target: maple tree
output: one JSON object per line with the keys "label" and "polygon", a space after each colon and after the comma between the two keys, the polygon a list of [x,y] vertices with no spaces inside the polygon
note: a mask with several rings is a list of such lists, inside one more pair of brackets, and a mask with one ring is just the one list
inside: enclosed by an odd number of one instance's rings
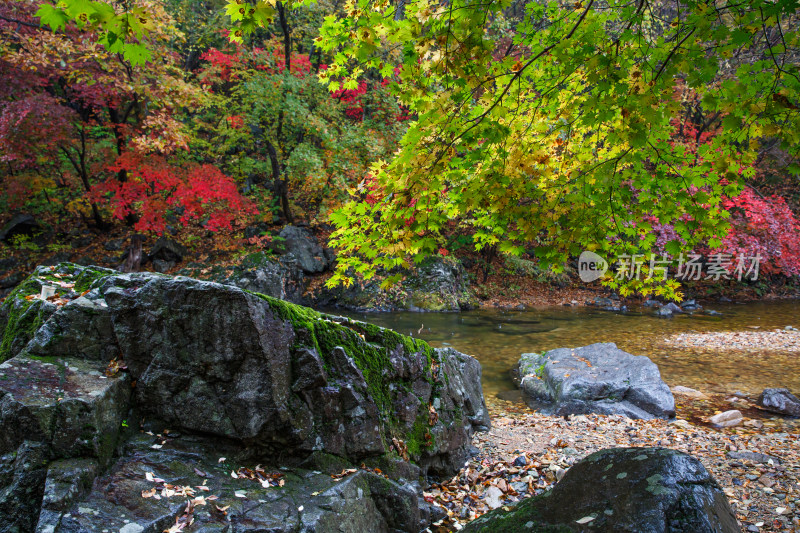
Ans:
{"label": "maple tree", "polygon": [[[778,138],[792,158],[798,155],[800,79],[797,68],[796,5],[792,2],[750,2],[712,5],[699,2],[652,6],[646,3],[528,3],[502,49],[490,28],[511,3],[465,1],[443,3],[421,2],[399,5],[357,1],[348,4],[348,17],[326,19],[319,44],[338,55],[323,77],[332,89],[354,88],[361,73],[371,69],[387,72],[392,66],[384,51],[395,45],[403,62],[395,92],[416,115],[396,158],[373,168],[381,199],[372,204],[356,199],[332,218],[338,227],[332,241],[340,251],[336,281],[347,281],[349,268],[370,277],[377,267],[407,265],[439,250],[444,225],[453,218],[472,231],[476,248],[496,246],[501,253],[520,254],[531,246],[540,260],[556,266],[587,248],[609,257],[649,252],[654,245],[653,220],[672,226],[677,236],[666,245],[672,255],[704,241],[716,249],[729,226],[723,200],[738,196],[742,180],[751,176],[761,138]],[[673,95],[680,84],[698,96],[705,115],[716,115],[722,126],[717,134],[694,150],[672,141],[673,121],[683,106]],[[674,280],[653,289],[660,294],[677,295]]]}
{"label": "maple tree", "polygon": [[[346,190],[359,182],[368,170],[368,162],[390,154],[404,129],[405,115],[388,91],[386,81],[364,80],[359,92],[341,91],[332,95],[318,81],[314,71],[327,67],[291,46],[288,57],[280,28],[268,40],[247,45],[233,44],[223,49],[211,48],[200,57],[206,62],[198,72],[198,79],[210,95],[208,106],[192,118],[195,129],[193,146],[231,174],[249,183],[251,194],[258,195],[259,189],[268,188],[278,217],[291,222],[298,211],[310,218],[326,213],[347,198]],[[287,13],[286,28],[292,22]]]}
{"label": "maple tree", "polygon": [[132,150],[121,155],[109,169],[114,172],[125,172],[125,181],[110,179],[97,184],[91,191],[91,198],[99,202],[106,198],[113,209],[113,215],[121,221],[135,213],[137,220],[134,227],[139,231],[161,234],[167,229],[167,213],[179,212],[178,220],[185,225],[193,221],[204,220],[204,227],[209,230],[231,229],[231,224],[236,216],[244,216],[258,213],[252,203],[240,195],[234,181],[212,165],[199,165],[195,163],[171,164],[163,156],[151,155],[145,157]]}
{"label": "maple tree", "polygon": [[736,198],[723,200],[723,206],[732,213],[731,220],[731,229],[723,239],[718,251],[732,254],[734,258],[741,257],[761,257],[761,270],[767,274],[776,273],[788,276],[800,275],[800,222],[789,208],[784,199],[779,196],[764,197],[750,188],[746,188]]}
{"label": "maple tree", "polygon": [[[187,131],[176,112],[183,106],[201,105],[204,96],[199,87],[187,82],[170,45],[179,35],[172,31],[173,21],[161,4],[146,1],[137,7],[155,25],[137,38],[148,54],[156,52],[160,60],[133,66],[129,55],[140,48],[118,50],[87,33],[80,23],[66,21],[53,32],[34,24],[38,3],[26,1],[4,5],[0,25],[3,53],[0,65],[10,83],[0,97],[0,156],[8,167],[3,180],[11,185],[10,207],[17,207],[40,192],[66,212],[90,213],[96,227],[108,227],[106,208],[139,231],[164,232],[164,218],[172,208],[181,207],[180,222],[203,221],[208,229],[227,227],[238,214],[252,212],[251,206],[236,191],[235,184],[216,170],[206,166],[190,167],[180,162],[187,147]],[[176,161],[170,166],[163,159],[168,156]]]}

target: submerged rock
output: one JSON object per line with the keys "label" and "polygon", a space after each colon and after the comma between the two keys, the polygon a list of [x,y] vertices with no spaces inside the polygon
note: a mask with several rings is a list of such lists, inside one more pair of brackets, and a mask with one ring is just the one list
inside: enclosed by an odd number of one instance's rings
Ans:
{"label": "submerged rock", "polygon": [[727,427],[732,427],[740,424],[744,421],[742,413],[738,410],[730,410],[714,415],[709,418],[709,422],[715,426],[722,428]]}
{"label": "submerged rock", "polygon": [[692,311],[703,310],[702,306],[697,303],[695,299],[692,299],[681,303],[680,308],[684,311]]}
{"label": "submerged rock", "polygon": [[684,311],[674,303],[670,302],[657,309],[655,314],[660,317],[671,317],[675,313],[681,313]]}
{"label": "submerged rock", "polygon": [[[480,384],[481,367],[475,359],[450,349],[435,350],[423,342],[369,324],[328,315],[228,285],[147,273],[121,274],[103,269],[65,264],[53,268],[41,267],[0,306],[5,360],[0,369],[0,531],[32,531],[38,519],[41,531],[99,531],[109,527],[133,532],[167,529],[186,506],[186,499],[143,502],[137,476],[170,460],[154,451],[166,447],[167,436],[142,448],[137,442],[125,447],[126,427],[143,420],[187,437],[174,440],[191,459],[194,445],[232,449],[231,455],[255,463],[281,459],[282,464],[298,464],[322,452],[339,459],[337,465],[371,464],[406,481],[392,485],[375,472],[356,475],[346,482],[333,483],[329,475],[302,474],[294,498],[273,498],[270,491],[254,499],[256,507],[241,506],[238,530],[303,531],[361,531],[411,531],[428,520],[416,481],[424,476],[451,476],[465,461],[473,432],[490,426]],[[52,303],[37,299],[43,285],[55,285],[58,292]],[[83,498],[86,486],[115,460],[110,472]],[[331,510],[348,509],[362,518],[342,521]],[[204,472],[218,459],[206,453],[196,468]],[[185,475],[175,472],[169,483],[190,485]],[[76,486],[65,481],[65,471],[75,471]],[[85,466],[61,462],[75,458],[86,459]]]}
{"label": "submerged rock", "polygon": [[512,507],[499,509],[488,513],[467,525],[462,531],[466,533],[515,533],[523,531],[596,531],[666,533],[731,533],[740,531],[734,514],[721,487],[696,458],[675,450],[659,448],[613,448],[599,451],[587,457],[569,469],[563,479],[551,490],[542,495],[524,500]]}
{"label": "submerged rock", "polygon": [[541,411],[558,415],[595,413],[604,414],[620,414],[633,418],[671,418],[675,416],[674,398],[668,387],[661,379],[659,369],[649,358],[630,354],[619,349],[612,343],[599,343],[574,349],[564,348],[549,351],[543,354],[523,354],[519,362],[520,387]]}
{"label": "submerged rock", "polygon": [[709,399],[709,396],[702,392],[695,389],[683,386],[678,385],[671,388],[671,392],[675,395],[683,396],[694,399],[699,400],[705,400]]}

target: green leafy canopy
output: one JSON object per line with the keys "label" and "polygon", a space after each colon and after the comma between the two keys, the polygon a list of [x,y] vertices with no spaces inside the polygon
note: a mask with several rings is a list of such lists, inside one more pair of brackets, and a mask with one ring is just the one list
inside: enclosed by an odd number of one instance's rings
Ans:
{"label": "green leafy canopy", "polygon": [[[339,250],[338,270],[331,283],[348,282],[351,271],[369,277],[379,269],[411,264],[437,251],[444,228],[468,228],[478,249],[491,246],[511,255],[532,249],[543,262],[557,265],[586,248],[608,256],[649,252],[653,246],[652,221],[673,225],[684,248],[724,235],[729,225],[719,202],[740,190],[742,178],[756,159],[761,139],[778,138],[792,157],[800,152],[800,81],[797,1],[747,0],[734,2],[619,0],[550,1],[472,0],[429,1],[347,0],[343,16],[327,16],[317,43],[333,60],[319,78],[332,90],[355,88],[362,75],[393,76],[393,92],[414,118],[394,159],[373,166],[368,186],[356,189],[354,199],[332,218],[337,227],[331,241]],[[698,95],[704,113],[723,123],[719,134],[693,151],[671,139],[684,94]],[[127,36],[130,31],[103,20],[99,1],[68,0],[40,11],[43,21],[55,28],[84,15],[111,34]],[[279,3],[232,0],[225,7],[232,20],[232,41],[270,22]],[[677,286],[668,282],[661,286],[637,288],[674,296]]]}
{"label": "green leafy canopy", "polygon": [[[341,251],[334,283],[347,280],[350,269],[370,275],[376,269],[408,264],[438,250],[443,228],[452,223],[473,230],[476,247],[496,246],[499,251],[514,255],[532,247],[541,261],[556,265],[588,248],[609,257],[651,252],[654,241],[649,220],[673,224],[685,250],[727,232],[726,212],[718,207],[723,197],[737,194],[743,173],[754,162],[762,137],[780,138],[789,153],[798,155],[800,85],[796,1],[699,2],[528,2],[521,16],[509,14],[519,6],[509,1],[412,2],[401,8],[383,1],[355,0],[346,5],[347,18],[327,18],[319,43],[337,57],[322,78],[334,87],[349,83],[366,70],[385,70],[395,59],[401,66],[395,94],[417,114],[395,159],[372,168],[381,200],[368,204],[354,199],[334,220],[338,228],[331,240]],[[724,126],[714,140],[694,151],[672,141],[684,94],[699,94],[706,115],[720,117]],[[634,289],[674,296],[678,284],[669,281]],[[504,35],[496,29],[504,19],[513,28]]]}

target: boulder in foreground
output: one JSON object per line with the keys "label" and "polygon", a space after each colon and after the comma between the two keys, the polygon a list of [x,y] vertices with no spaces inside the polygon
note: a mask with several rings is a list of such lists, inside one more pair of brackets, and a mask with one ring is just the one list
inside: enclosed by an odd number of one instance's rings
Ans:
{"label": "boulder in foreground", "polygon": [[[488,427],[489,420],[480,385],[480,363],[452,349],[435,350],[423,342],[368,324],[325,314],[231,286],[157,274],[122,274],[104,269],[66,264],[38,268],[0,307],[0,331],[4,331],[0,352],[0,455],[0,531],[32,531],[38,518],[42,531],[101,531],[92,516],[127,521],[126,532],[135,533],[177,519],[187,503],[163,499],[152,516],[140,493],[127,495],[131,477],[117,474],[134,464],[138,475],[168,459],[129,440],[143,422],[160,438],[153,439],[151,450],[166,448],[167,439],[197,461],[197,470],[207,471],[215,459],[199,449],[227,449],[243,468],[264,464],[298,466],[321,454],[334,458],[340,470],[364,463],[377,466],[393,479],[362,474],[363,482],[338,484],[340,488],[351,487],[347,501],[364,497],[373,521],[351,529],[394,528],[390,506],[413,507],[412,521],[426,522],[422,499],[408,486],[426,476],[451,475],[464,464],[473,432]],[[331,488],[308,480],[324,468],[313,465],[301,472],[292,489],[305,498],[299,506],[324,510],[335,504],[311,500]],[[195,487],[203,482],[163,464],[166,485]],[[63,519],[78,516],[91,500],[103,507],[80,523]],[[330,526],[307,526],[316,532],[338,531],[338,520],[329,519]],[[78,488],[61,487],[72,471],[81,482]],[[55,287],[56,295],[41,301],[42,286]],[[48,496],[53,491],[70,495],[64,502]],[[242,526],[241,530],[272,528],[267,520],[252,528]],[[136,506],[119,503],[135,496]],[[377,496],[397,492],[399,497]]]}
{"label": "boulder in foreground", "polygon": [[501,508],[486,514],[466,526],[463,531],[469,533],[567,532],[580,531],[671,533],[731,533],[740,531],[736,518],[720,486],[697,459],[684,453],[664,448],[611,448],[594,453],[573,466],[553,489],[539,496],[527,499],[509,508]]}
{"label": "boulder in foreground", "polygon": [[671,418],[675,416],[675,402],[669,387],[662,381],[658,367],[647,357],[635,356],[617,348],[614,343],[597,343],[585,347],[555,349],[542,354],[523,354],[519,362],[520,388],[541,412],[557,415],[594,413],[601,414],[619,414],[638,419]]}

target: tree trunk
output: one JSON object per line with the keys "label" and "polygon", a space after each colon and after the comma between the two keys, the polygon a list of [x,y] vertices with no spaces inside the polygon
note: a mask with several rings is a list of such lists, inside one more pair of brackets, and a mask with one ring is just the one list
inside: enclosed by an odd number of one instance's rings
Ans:
{"label": "tree trunk", "polygon": [[273,193],[275,197],[279,199],[283,216],[289,224],[293,223],[293,217],[290,209],[288,195],[288,185],[285,177],[285,173],[282,173],[275,148],[271,142],[267,140],[266,145],[271,162],[273,177]]}
{"label": "tree trunk", "polygon": [[134,234],[131,239],[128,249],[127,248],[128,253],[126,258],[122,265],[119,268],[120,271],[128,273],[129,272],[137,272],[141,267],[143,256],[143,252],[142,248],[143,242],[143,237],[139,234]]}
{"label": "tree trunk", "polygon": [[284,49],[285,70],[287,73],[291,73],[291,50],[292,46],[291,41],[291,29],[288,22],[288,15],[285,7],[282,2],[277,2],[276,5],[279,17],[279,21],[283,35]]}

